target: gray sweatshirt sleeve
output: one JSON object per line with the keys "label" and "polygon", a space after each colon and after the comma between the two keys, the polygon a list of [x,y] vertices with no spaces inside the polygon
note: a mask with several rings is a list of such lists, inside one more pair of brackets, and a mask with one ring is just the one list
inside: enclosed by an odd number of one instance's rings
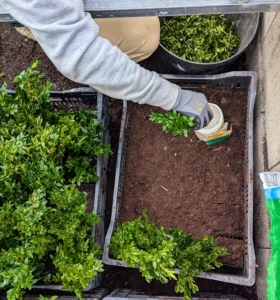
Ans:
{"label": "gray sweatshirt sleeve", "polygon": [[88,85],[107,95],[117,99],[122,99],[131,100],[140,104],[148,104],[161,107],[166,110],[170,110],[176,102],[178,95],[178,86],[163,79],[157,74],[144,69],[129,59],[127,55],[121,52],[116,46],[112,46],[109,41],[98,36],[99,28],[88,13],[84,13],[84,6],[82,0],[0,0],[1,5],[19,22],[26,26],[31,30],[46,54],[63,75],[76,82]]}

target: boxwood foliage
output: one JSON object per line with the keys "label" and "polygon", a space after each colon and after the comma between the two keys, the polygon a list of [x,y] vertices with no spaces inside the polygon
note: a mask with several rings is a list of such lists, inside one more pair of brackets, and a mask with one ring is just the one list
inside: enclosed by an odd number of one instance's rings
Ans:
{"label": "boxwood foliage", "polygon": [[100,253],[100,247],[93,242],[90,234],[94,225],[98,223],[100,217],[93,213],[84,213],[87,203],[86,194],[77,190],[77,184],[97,181],[98,177],[89,156],[108,155],[110,151],[109,145],[102,145],[100,133],[106,128],[96,119],[96,112],[82,109],[77,111],[56,111],[50,101],[50,94],[51,84],[42,82],[43,74],[37,70],[38,61],[34,61],[27,70],[20,73],[15,77],[16,89],[16,95],[10,95],[5,84],[1,87],[0,94],[0,237],[0,289],[7,290],[7,299],[20,299],[25,289],[30,289],[37,281],[60,283],[68,290],[81,297],[81,292],[102,268],[102,262],[95,257]]}
{"label": "boxwood foliage", "polygon": [[195,117],[189,117],[182,115],[174,110],[164,113],[158,113],[152,112],[150,116],[149,120],[156,124],[160,124],[162,126],[162,130],[168,134],[171,130],[173,134],[173,136],[183,135],[187,137],[189,132],[194,128],[196,124],[195,121]]}
{"label": "boxwood foliage", "polygon": [[196,62],[204,63],[217,62],[224,60],[235,54],[238,44],[239,46],[240,39],[235,30],[235,22],[230,21],[223,15],[219,15],[202,15],[180,16],[164,19],[161,29],[160,40],[161,44],[174,54],[184,59]]}
{"label": "boxwood foliage", "polygon": [[[206,236],[201,239],[194,240],[191,234],[185,235],[182,230],[174,228],[168,230],[162,226],[158,228],[155,223],[148,219],[147,211],[143,210],[143,215],[132,221],[127,221],[119,224],[111,239],[110,250],[113,256],[124,261],[130,267],[134,267],[138,266],[143,277],[149,282],[154,279],[158,280],[162,283],[166,283],[171,279],[176,280],[175,292],[184,294],[184,300],[191,300],[191,294],[199,290],[194,280],[194,276],[198,275],[203,271],[211,270],[222,265],[217,258],[226,254],[226,247],[216,247],[214,237],[210,236]],[[177,277],[174,272],[174,267],[181,268]]]}

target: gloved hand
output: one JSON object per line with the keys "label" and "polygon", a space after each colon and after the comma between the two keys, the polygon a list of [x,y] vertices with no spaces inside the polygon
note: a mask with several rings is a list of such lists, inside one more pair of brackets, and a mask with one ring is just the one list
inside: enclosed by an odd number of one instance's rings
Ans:
{"label": "gloved hand", "polygon": [[179,87],[179,94],[177,100],[171,110],[175,110],[185,116],[190,117],[195,117],[195,121],[196,125],[194,128],[196,130],[200,129],[208,125],[210,121],[211,121],[213,117],[213,113],[210,108],[207,100],[204,94],[200,93],[193,92],[188,90],[184,90]]}

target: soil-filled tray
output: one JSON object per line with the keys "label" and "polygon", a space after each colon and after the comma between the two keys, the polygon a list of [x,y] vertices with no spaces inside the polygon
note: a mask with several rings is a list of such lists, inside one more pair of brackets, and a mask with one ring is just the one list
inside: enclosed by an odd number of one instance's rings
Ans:
{"label": "soil-filled tray", "polygon": [[[103,143],[110,143],[110,134],[109,130],[110,126],[110,117],[106,103],[102,94],[91,88],[77,88],[72,90],[60,91],[54,91],[50,92],[52,104],[58,109],[68,110],[69,109],[74,110],[82,108],[90,110],[97,110],[98,114],[97,118],[103,125],[106,129],[102,134]],[[92,184],[81,184],[78,188],[79,190],[87,193],[87,199],[88,203],[86,208],[86,212],[96,212],[100,217],[100,221],[92,230],[91,235],[95,242],[100,245],[102,250],[104,245],[104,232],[105,212],[106,190],[106,172],[108,159],[104,157],[100,156],[96,158],[92,156],[92,159],[96,160],[96,167],[97,175],[101,177],[98,181]],[[38,283],[31,288],[39,289],[58,290],[63,290],[63,285],[57,284],[52,284]],[[102,273],[99,273],[94,279],[90,281],[84,292],[100,286],[102,282]]]}
{"label": "soil-filled tray", "polygon": [[[127,133],[126,162],[124,170],[124,178],[122,198],[120,206],[119,222],[132,221],[142,214],[143,210],[147,209],[149,218],[158,225],[167,228],[180,228],[185,234],[192,233],[195,239],[210,235],[218,239],[218,245],[227,247],[229,254],[222,258],[224,263],[236,267],[243,267],[243,256],[245,245],[245,215],[242,198],[242,186],[244,175],[243,169],[244,145],[243,141],[246,119],[246,113],[241,111],[247,107],[240,104],[246,102],[246,93],[242,91],[237,92],[209,89],[205,89],[205,95],[212,102],[220,106],[224,114],[225,119],[232,124],[234,131],[230,139],[224,142],[209,146],[197,139],[193,132],[187,139],[183,136],[175,136],[163,132],[160,125],[153,124],[149,119],[150,112],[164,112],[147,105],[140,106],[136,104],[129,105],[129,117]],[[233,120],[234,105],[222,105],[221,101],[232,102],[236,100],[235,118],[239,116],[238,121]],[[230,249],[232,245],[234,249]]]}
{"label": "soil-filled tray", "polygon": [[119,162],[120,170],[116,172],[115,196],[112,211],[111,223],[106,236],[103,257],[104,263],[114,265],[126,266],[125,263],[110,256],[108,247],[112,234],[118,223],[132,220],[141,215],[144,209],[148,210],[149,218],[153,221],[168,228],[175,227],[183,230],[186,234],[192,233],[196,239],[208,235],[212,235],[216,238],[218,246],[224,246],[228,248],[228,255],[220,259],[224,264],[231,267],[224,268],[215,272],[202,273],[200,277],[246,285],[252,285],[255,280],[255,259],[252,238],[252,170],[253,164],[252,157],[252,124],[256,85],[256,75],[252,72],[236,72],[213,76],[163,76],[185,88],[205,93],[209,102],[217,104],[222,108],[225,120],[233,127],[233,134],[228,140],[209,146],[198,140],[193,132],[187,137],[175,137],[162,131],[161,127],[149,121],[149,116],[152,111],[160,112],[160,110],[150,106],[129,105],[128,114],[119,146]]}

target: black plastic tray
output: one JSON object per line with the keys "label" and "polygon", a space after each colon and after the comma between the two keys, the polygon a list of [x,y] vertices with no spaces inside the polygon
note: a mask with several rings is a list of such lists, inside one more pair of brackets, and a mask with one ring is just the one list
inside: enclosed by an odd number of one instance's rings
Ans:
{"label": "black plastic tray", "polygon": [[[50,94],[52,103],[57,109],[66,110],[71,109],[73,110],[83,108],[90,110],[97,110],[98,114],[97,119],[101,121],[106,129],[102,134],[104,144],[105,143],[110,143],[110,136],[109,132],[110,126],[110,118],[107,106],[104,100],[104,95],[91,88],[78,88],[74,89],[61,91],[51,91]],[[93,184],[85,184],[94,190],[94,207],[91,208],[100,216],[100,221],[93,229],[91,235],[94,241],[101,246],[102,251],[104,246],[104,234],[105,212],[106,190],[107,183],[106,174],[108,159],[103,157],[97,157],[96,162],[97,175],[100,176],[100,180]],[[31,287],[34,289],[63,290],[63,285],[59,284],[47,284],[39,282]],[[86,291],[100,286],[102,281],[102,273],[99,273],[94,279],[90,281],[84,291]],[[14,90],[8,90],[8,94],[15,94]]]}
{"label": "black plastic tray", "polygon": [[[231,72],[218,75],[203,75],[199,76],[191,75],[162,75],[162,77],[174,83],[178,83],[183,88],[191,89],[195,91],[195,89],[209,88],[239,90],[247,91],[247,101],[245,142],[244,172],[243,193],[243,199],[246,213],[245,240],[246,245],[244,257],[244,264],[242,269],[236,274],[232,274],[208,272],[202,272],[198,277],[242,285],[250,286],[255,283],[255,255],[253,243],[253,114],[257,85],[257,74],[254,72],[240,72]],[[126,129],[128,121],[128,117],[125,109],[123,113],[119,143],[118,155],[114,191],[111,220],[105,239],[103,258],[103,262],[108,265],[127,267],[124,261],[115,259],[110,255],[109,246],[112,235],[117,226],[118,220],[119,208],[122,196],[122,186],[124,177],[126,134]],[[175,273],[179,274],[179,269],[175,268]]]}

